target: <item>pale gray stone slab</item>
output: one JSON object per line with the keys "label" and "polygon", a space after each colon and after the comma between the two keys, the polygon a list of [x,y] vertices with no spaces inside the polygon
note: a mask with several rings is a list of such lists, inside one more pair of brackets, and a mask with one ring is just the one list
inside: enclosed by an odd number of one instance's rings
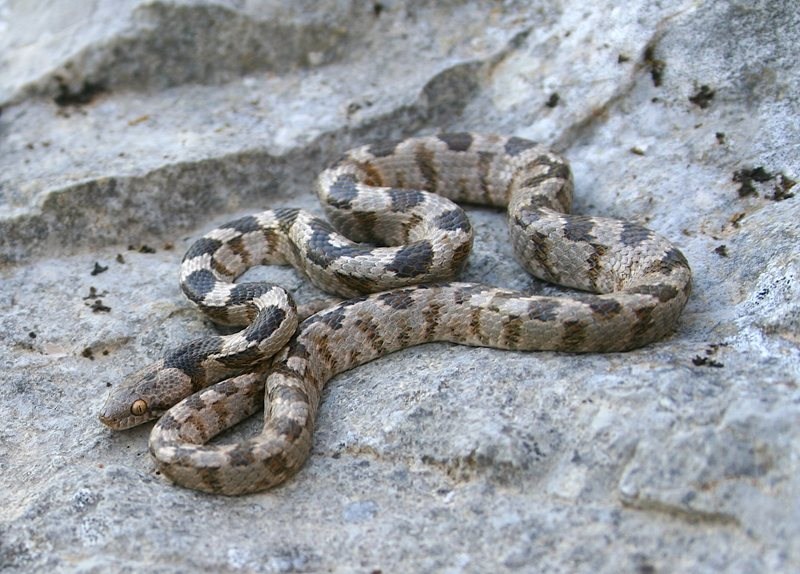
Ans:
{"label": "pale gray stone slab", "polygon": [[[0,570],[11,572],[749,572],[800,571],[800,282],[800,209],[792,181],[800,179],[800,74],[796,56],[800,17],[793,1],[691,3],[463,2],[72,1],[0,3],[0,398],[5,420],[0,429]],[[576,181],[575,211],[632,219],[665,234],[684,252],[694,269],[694,290],[675,335],[635,352],[611,354],[514,353],[436,344],[407,349],[336,377],[325,391],[311,457],[299,474],[274,491],[238,498],[207,496],[173,486],[156,473],[146,448],[149,426],[122,433],[109,432],[95,419],[109,387],[182,341],[214,331],[177,289],[178,264],[192,240],[224,221],[273,206],[301,206],[318,212],[311,185],[317,172],[352,145],[442,130],[494,131],[549,142],[571,159]],[[569,293],[529,278],[513,260],[502,213],[471,207],[477,238],[464,279],[538,292]],[[267,267],[250,273],[285,285],[302,303],[318,294],[292,270]],[[225,437],[233,441],[258,430],[254,419]]]}

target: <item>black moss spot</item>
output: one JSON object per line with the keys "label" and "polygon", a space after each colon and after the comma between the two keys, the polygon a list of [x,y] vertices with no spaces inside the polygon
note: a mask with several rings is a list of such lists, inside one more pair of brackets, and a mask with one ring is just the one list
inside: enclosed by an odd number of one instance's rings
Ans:
{"label": "black moss spot", "polygon": [[752,168],[743,168],[734,172],[732,180],[737,183],[741,183],[738,192],[739,197],[746,197],[752,195],[757,195],[756,189],[753,182],[763,183],[773,179],[773,175],[765,170],[762,166]]}
{"label": "black moss spot", "polygon": [[79,89],[74,92],[61,78],[57,78],[58,86],[56,95],[53,100],[59,107],[83,105],[88,104],[99,95],[107,91],[106,86],[101,82],[85,81]]}
{"label": "black moss spot", "polygon": [[102,299],[96,299],[90,307],[93,313],[98,313],[102,312],[106,313],[111,311],[111,308],[103,304]]}
{"label": "black moss spot", "polygon": [[711,89],[708,85],[701,85],[697,92],[688,98],[690,102],[696,105],[702,109],[705,109],[709,107],[715,95],[715,91]]}
{"label": "black moss spot", "polygon": [[643,57],[644,63],[650,73],[654,86],[658,87],[662,85],[663,76],[666,66],[666,62],[655,57],[655,44],[650,44],[646,46]]}
{"label": "black moss spot", "polygon": [[713,368],[720,368],[724,367],[724,364],[713,359],[707,356],[696,355],[692,360],[692,363],[696,366],[705,366]]}

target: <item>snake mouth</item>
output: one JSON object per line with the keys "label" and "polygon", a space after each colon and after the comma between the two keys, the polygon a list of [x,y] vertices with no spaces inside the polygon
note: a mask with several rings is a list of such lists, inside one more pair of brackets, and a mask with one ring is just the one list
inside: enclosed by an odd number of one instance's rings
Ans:
{"label": "snake mouth", "polygon": [[107,409],[106,409],[97,416],[100,422],[111,430],[118,431],[130,429],[150,419],[145,416],[136,416],[130,415],[124,416],[120,416],[119,413],[111,412]]}
{"label": "snake mouth", "polygon": [[109,428],[113,430],[121,430],[126,427],[121,425],[120,421],[119,421],[112,417],[106,415],[105,412],[98,415],[98,418],[102,424]]}

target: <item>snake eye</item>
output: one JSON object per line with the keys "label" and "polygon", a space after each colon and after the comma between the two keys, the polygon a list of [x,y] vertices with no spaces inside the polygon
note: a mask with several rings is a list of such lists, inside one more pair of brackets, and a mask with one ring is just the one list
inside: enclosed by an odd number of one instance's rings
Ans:
{"label": "snake eye", "polygon": [[148,408],[146,401],[140,399],[136,399],[132,404],[130,410],[132,414],[136,416],[140,416],[146,413]]}

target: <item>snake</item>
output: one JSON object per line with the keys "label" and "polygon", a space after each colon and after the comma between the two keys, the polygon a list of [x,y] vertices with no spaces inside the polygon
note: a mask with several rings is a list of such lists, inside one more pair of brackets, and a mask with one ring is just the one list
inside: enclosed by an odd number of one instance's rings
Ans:
{"label": "snake", "polygon": [[[376,142],[353,149],[318,175],[315,187],[327,219],[296,208],[276,208],[237,219],[210,231],[191,245],[180,264],[180,285],[184,294],[214,322],[244,328],[230,335],[212,335],[185,343],[113,386],[99,418],[108,427],[119,431],[155,419],[148,445],[159,472],[180,486],[215,494],[236,495],[258,492],[277,486],[296,473],[308,459],[323,388],[335,375],[401,349],[435,341],[516,351],[623,352],[647,345],[673,332],[691,291],[691,270],[686,258],[667,238],[629,220],[571,214],[573,180],[567,160],[544,145],[521,137],[461,132]],[[456,280],[469,256],[475,233],[459,202],[505,208],[514,255],[532,277],[574,289],[566,295],[540,295]],[[253,265],[292,265],[314,285],[338,298],[336,303],[303,315],[284,288],[264,282],[236,282]],[[212,438],[264,407],[263,430],[247,440],[226,444],[208,443]]]}

